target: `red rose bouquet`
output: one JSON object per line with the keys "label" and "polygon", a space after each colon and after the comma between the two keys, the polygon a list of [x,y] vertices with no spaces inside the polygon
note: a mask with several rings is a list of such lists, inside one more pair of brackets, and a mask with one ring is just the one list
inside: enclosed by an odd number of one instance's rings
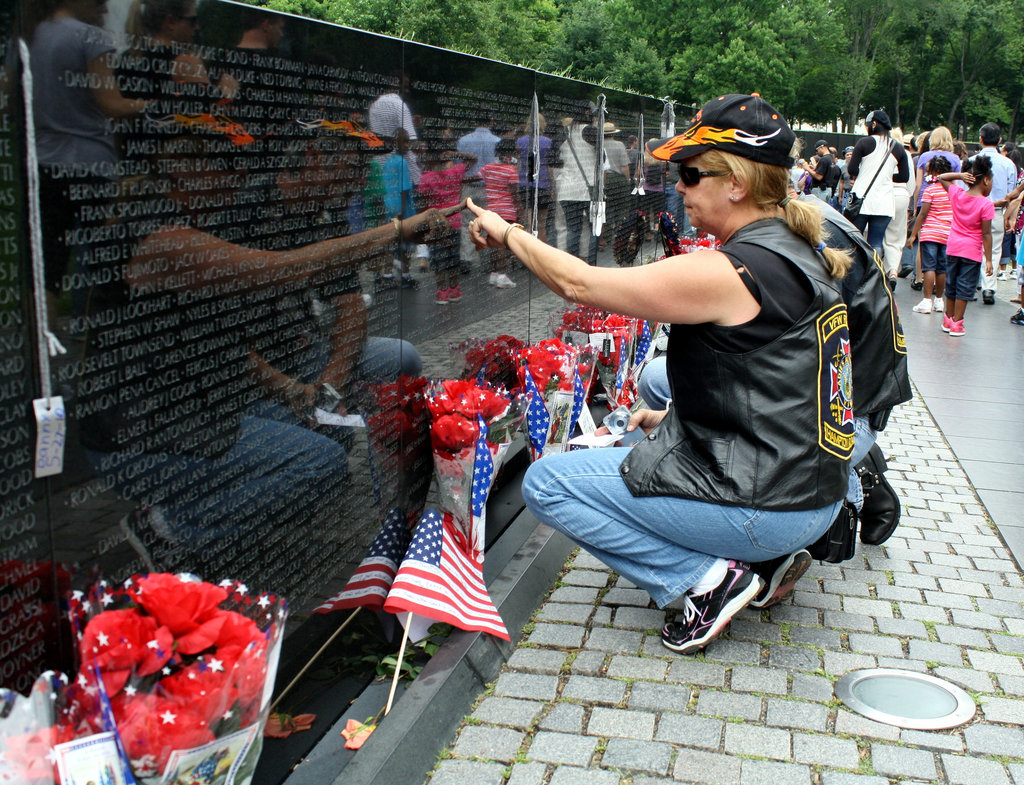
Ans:
{"label": "red rose bouquet", "polygon": [[[483,514],[474,515],[474,496],[485,501],[514,435],[523,420],[525,404],[521,399],[502,390],[478,385],[466,380],[446,380],[432,384],[425,399],[432,418],[430,430],[434,464],[442,512],[450,513],[465,535],[472,550],[482,553],[484,532],[482,522]],[[481,487],[480,476],[476,469],[482,456],[477,454],[482,433],[491,462],[486,487]],[[479,526],[473,519],[479,517]],[[482,511],[483,503],[477,505]]]}
{"label": "red rose bouquet", "polygon": [[261,746],[262,729],[266,721],[286,614],[284,601],[266,592],[253,597],[244,584],[226,580],[215,586],[191,576],[160,573],[132,577],[121,586],[114,588],[101,581],[87,594],[73,593],[70,611],[81,666],[70,698],[74,710],[68,715],[81,718],[74,735],[112,733],[123,758],[129,763],[136,778],[144,782],[213,781],[214,775],[227,784],[245,785],[251,778]]}
{"label": "red rose bouquet", "polygon": [[600,380],[608,401],[609,410],[622,405],[631,406],[635,398],[635,385],[629,374],[631,361],[633,357],[639,320],[617,314],[611,314],[601,321],[596,321],[591,324],[590,342],[597,352],[596,376]]}
{"label": "red rose bouquet", "polygon": [[527,412],[528,430],[533,460],[551,453],[563,452],[585,404],[594,366],[594,352],[590,346],[578,347],[555,338],[522,349],[518,356],[519,381],[530,402]]}
{"label": "red rose bouquet", "polygon": [[524,345],[523,341],[509,335],[501,335],[490,340],[470,339],[450,346],[452,364],[457,378],[472,380],[479,384],[486,384],[511,390],[517,386],[515,355]]}

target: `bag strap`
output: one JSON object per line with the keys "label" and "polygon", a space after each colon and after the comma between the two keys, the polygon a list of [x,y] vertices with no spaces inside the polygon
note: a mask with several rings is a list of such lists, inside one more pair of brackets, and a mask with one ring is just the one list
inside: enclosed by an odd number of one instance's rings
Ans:
{"label": "bag strap", "polygon": [[870,190],[878,176],[885,161],[888,156],[891,155],[894,148],[894,141],[890,139],[890,142],[885,156],[881,159],[878,167],[864,194],[861,195],[862,200],[867,194]]}
{"label": "bag strap", "polygon": [[568,144],[576,164],[587,187],[588,191],[592,193],[592,186],[580,161],[576,152],[572,137],[572,131],[571,128],[567,139]]}

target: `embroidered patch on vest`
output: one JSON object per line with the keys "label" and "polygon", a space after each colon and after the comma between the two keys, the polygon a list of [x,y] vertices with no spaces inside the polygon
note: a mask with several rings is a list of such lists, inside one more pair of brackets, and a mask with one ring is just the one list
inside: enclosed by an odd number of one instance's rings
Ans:
{"label": "embroidered patch on vest", "polygon": [[845,305],[838,303],[819,316],[816,323],[819,352],[819,387],[818,404],[819,446],[826,451],[842,459],[849,459],[854,445],[852,366],[847,311]]}

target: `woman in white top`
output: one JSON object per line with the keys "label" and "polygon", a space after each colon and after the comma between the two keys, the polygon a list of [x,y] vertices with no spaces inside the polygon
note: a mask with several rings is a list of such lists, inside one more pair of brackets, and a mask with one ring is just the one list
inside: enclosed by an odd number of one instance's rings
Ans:
{"label": "woman in white top", "polygon": [[852,190],[853,195],[864,199],[860,212],[853,222],[865,236],[869,244],[882,256],[886,229],[895,214],[895,201],[893,183],[907,183],[910,178],[910,169],[900,143],[890,139],[891,122],[884,110],[874,110],[867,115],[866,122],[868,135],[857,142],[848,165],[849,172],[856,180]]}
{"label": "woman in white top", "polygon": [[[594,146],[585,138],[584,130],[588,130],[592,141],[596,139],[596,129],[573,119],[566,128],[566,141],[562,143],[559,152],[561,167],[555,178],[558,199],[563,211],[566,227],[566,237],[565,250],[574,256],[579,256],[581,234],[589,224],[587,214],[591,202],[595,197],[595,173],[596,155]],[[589,237],[587,260],[590,264],[596,264],[597,238]]]}

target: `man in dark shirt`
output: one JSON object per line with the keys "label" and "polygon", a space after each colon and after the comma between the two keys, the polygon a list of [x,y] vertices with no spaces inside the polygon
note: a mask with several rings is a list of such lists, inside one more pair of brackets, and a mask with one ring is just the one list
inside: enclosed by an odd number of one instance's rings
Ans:
{"label": "man in dark shirt", "polygon": [[832,180],[831,173],[835,160],[832,155],[825,140],[818,140],[815,146],[818,159],[817,165],[813,169],[808,165],[806,169],[813,179],[812,193],[823,201],[831,202],[835,184]]}

